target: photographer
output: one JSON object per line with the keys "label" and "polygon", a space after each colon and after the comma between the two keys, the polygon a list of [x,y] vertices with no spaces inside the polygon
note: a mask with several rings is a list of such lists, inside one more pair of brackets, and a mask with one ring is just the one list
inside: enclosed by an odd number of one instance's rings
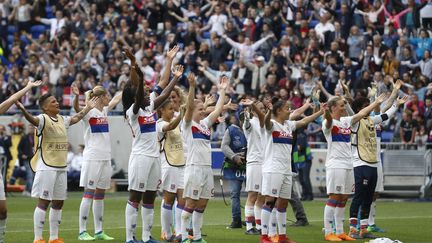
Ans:
{"label": "photographer", "polygon": [[225,159],[223,167],[223,171],[224,179],[229,180],[231,194],[232,216],[233,220],[229,228],[242,228],[240,201],[240,195],[242,184],[245,179],[246,159],[246,152],[247,142],[245,136],[241,127],[242,127],[244,119],[244,114],[240,113],[238,120],[234,114],[230,115],[228,119],[230,125],[225,132],[224,136],[223,136],[221,148],[225,156]]}

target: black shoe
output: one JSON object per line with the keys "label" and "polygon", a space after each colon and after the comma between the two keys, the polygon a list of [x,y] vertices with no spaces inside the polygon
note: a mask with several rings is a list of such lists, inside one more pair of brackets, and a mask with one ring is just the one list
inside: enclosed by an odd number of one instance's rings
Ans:
{"label": "black shoe", "polygon": [[246,231],[245,232],[246,235],[259,235],[261,234],[260,231],[254,228],[252,228]]}
{"label": "black shoe", "polygon": [[295,227],[305,226],[309,225],[308,221],[306,220],[297,220],[296,222],[290,225],[290,226]]}
{"label": "black shoe", "polygon": [[234,221],[227,227],[232,229],[236,228],[242,228],[242,222],[240,221]]}

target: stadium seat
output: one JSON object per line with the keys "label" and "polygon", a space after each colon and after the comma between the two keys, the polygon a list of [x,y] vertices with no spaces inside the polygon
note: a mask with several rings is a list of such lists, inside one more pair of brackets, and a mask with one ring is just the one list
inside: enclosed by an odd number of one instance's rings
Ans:
{"label": "stadium seat", "polygon": [[9,35],[13,35],[17,30],[17,28],[13,25],[9,25],[8,28],[8,33]]}
{"label": "stadium seat", "polygon": [[393,140],[394,134],[393,132],[385,131],[383,131],[382,134],[382,142],[391,142]]}
{"label": "stadium seat", "polygon": [[227,66],[229,71],[230,70],[231,70],[232,67],[234,63],[234,61],[226,61],[224,62]]}
{"label": "stadium seat", "polygon": [[309,28],[313,28],[320,22],[317,20],[311,20],[309,24]]}
{"label": "stadium seat", "polygon": [[203,32],[203,38],[208,39],[210,39],[210,35],[211,37],[210,32]]}
{"label": "stadium seat", "polygon": [[14,40],[14,36],[13,35],[9,35],[8,34],[7,39],[8,44],[13,44]]}
{"label": "stadium seat", "polygon": [[33,39],[38,39],[40,34],[44,33],[46,30],[46,29],[45,25],[36,25],[31,27],[31,32]]}

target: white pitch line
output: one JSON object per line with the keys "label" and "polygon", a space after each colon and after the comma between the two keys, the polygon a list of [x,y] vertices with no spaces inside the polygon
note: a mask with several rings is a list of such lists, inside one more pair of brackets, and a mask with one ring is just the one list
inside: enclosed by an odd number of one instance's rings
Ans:
{"label": "white pitch line", "polygon": [[[405,217],[379,217],[375,219],[378,220],[385,220],[404,219],[428,219],[432,218],[432,216],[407,216]],[[28,233],[33,232],[33,230],[7,230],[6,233]],[[64,228],[60,226],[60,231],[78,231],[78,228]],[[220,224],[208,223],[204,225],[207,226],[225,226],[229,224]],[[125,227],[110,227],[108,228],[104,227],[104,229],[109,230],[125,229]],[[323,219],[310,219],[312,220],[307,220],[310,222],[322,222]],[[161,226],[156,224],[153,226],[159,227]],[[48,232],[49,230],[47,229],[43,232]],[[23,220],[28,220],[26,219],[20,219]]]}

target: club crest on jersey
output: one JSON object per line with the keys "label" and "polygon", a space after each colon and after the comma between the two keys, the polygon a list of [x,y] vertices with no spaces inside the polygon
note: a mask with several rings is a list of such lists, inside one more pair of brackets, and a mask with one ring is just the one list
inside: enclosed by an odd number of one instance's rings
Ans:
{"label": "club crest on jersey", "polygon": [[46,197],[50,196],[49,195],[49,191],[48,190],[44,190],[43,192],[43,196]]}
{"label": "club crest on jersey", "polygon": [[199,139],[210,140],[210,136],[211,134],[210,129],[204,129],[196,126],[192,126],[192,134],[194,139]]}
{"label": "club crest on jersey", "polygon": [[254,188],[257,189],[259,189],[259,184],[255,184]]}
{"label": "club crest on jersey", "polygon": [[89,124],[91,129],[91,133],[104,133],[109,132],[109,128],[108,121],[107,117],[91,117],[89,120]]}
{"label": "club crest on jersey", "polygon": [[89,184],[91,187],[94,183],[94,181],[93,180],[89,180]]}
{"label": "club crest on jersey", "polygon": [[293,138],[291,133],[289,133],[281,131],[273,131],[272,133],[273,143],[288,144],[292,144],[292,138]]}
{"label": "club crest on jersey", "polygon": [[196,196],[198,195],[198,190],[193,190],[193,195]]}
{"label": "club crest on jersey", "polygon": [[175,189],[176,185],[175,187],[175,184],[171,184],[170,187],[171,189]]}
{"label": "club crest on jersey", "polygon": [[150,116],[140,116],[138,117],[138,121],[140,128],[141,133],[145,133],[154,132],[156,131],[156,122],[157,118],[156,113],[154,113]]}
{"label": "club crest on jersey", "polygon": [[350,142],[351,136],[351,129],[349,128],[344,128],[336,126],[333,126],[331,131],[332,141],[335,142]]}
{"label": "club crest on jersey", "polygon": [[342,191],[342,187],[340,186],[336,186],[336,190],[337,192],[341,192]]}
{"label": "club crest on jersey", "polygon": [[139,183],[139,189],[144,189],[144,183]]}

